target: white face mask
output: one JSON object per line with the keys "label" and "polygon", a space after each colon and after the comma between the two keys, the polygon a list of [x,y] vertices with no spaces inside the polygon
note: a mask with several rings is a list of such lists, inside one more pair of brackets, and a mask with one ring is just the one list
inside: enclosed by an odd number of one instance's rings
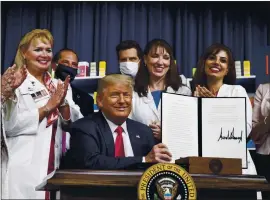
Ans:
{"label": "white face mask", "polygon": [[132,75],[130,76],[135,77],[138,71],[139,66],[138,63],[134,62],[121,62],[120,65],[120,72],[123,74],[128,75]]}

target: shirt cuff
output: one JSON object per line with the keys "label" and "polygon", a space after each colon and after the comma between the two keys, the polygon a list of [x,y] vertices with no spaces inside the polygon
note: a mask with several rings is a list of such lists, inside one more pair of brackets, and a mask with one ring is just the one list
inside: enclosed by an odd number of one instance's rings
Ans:
{"label": "shirt cuff", "polygon": [[142,158],[142,163],[145,163],[145,157]]}
{"label": "shirt cuff", "polygon": [[65,98],[64,101],[60,106],[60,108],[70,104],[68,102]]}
{"label": "shirt cuff", "polygon": [[67,120],[63,118],[62,114],[59,112],[59,115],[61,119],[61,121],[64,125],[68,125],[71,121],[71,117]]}

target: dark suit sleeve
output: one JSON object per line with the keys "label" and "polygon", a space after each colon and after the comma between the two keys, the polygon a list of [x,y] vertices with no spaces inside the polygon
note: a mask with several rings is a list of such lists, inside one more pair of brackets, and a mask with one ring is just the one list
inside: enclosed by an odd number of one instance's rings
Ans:
{"label": "dark suit sleeve", "polygon": [[93,97],[89,95],[87,94],[85,94],[89,96],[86,97],[88,98],[87,102],[89,102],[88,109],[88,114],[86,111],[85,116],[86,116],[93,113],[94,111],[94,101]]}
{"label": "dark suit sleeve", "polygon": [[80,110],[83,116],[87,116],[93,113],[94,113],[94,101],[93,97],[88,94],[84,92],[79,90],[79,89],[73,87],[73,99],[76,104],[80,107]]}
{"label": "dark suit sleeve", "polygon": [[153,132],[151,128],[147,126],[145,126],[145,132],[146,132],[145,134],[147,135],[148,143],[151,148],[150,150],[151,150],[153,146],[162,142],[162,141],[155,138]]}
{"label": "dark suit sleeve", "polygon": [[147,128],[147,133],[148,131],[147,137],[148,135],[147,139],[148,138],[149,149],[148,153],[152,150],[153,146],[161,142],[157,140],[156,140],[153,135],[152,129],[148,127]]}
{"label": "dark suit sleeve", "polygon": [[101,150],[103,144],[99,144],[99,139],[93,134],[85,133],[81,130],[77,129],[72,129],[71,143],[70,141],[71,148],[67,154],[68,160],[68,168],[85,169],[101,169],[105,170],[120,169],[125,169],[142,162],[142,157],[133,157],[117,158],[111,157],[104,155],[102,155]]}

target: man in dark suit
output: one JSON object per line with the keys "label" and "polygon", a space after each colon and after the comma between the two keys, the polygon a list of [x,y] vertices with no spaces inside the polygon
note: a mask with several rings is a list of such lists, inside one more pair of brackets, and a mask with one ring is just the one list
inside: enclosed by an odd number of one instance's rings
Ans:
{"label": "man in dark suit", "polygon": [[60,78],[61,80],[65,80],[66,76],[70,75],[70,83],[72,90],[73,101],[80,107],[80,110],[83,116],[88,116],[88,115],[93,113],[94,111],[93,104],[94,106],[94,100],[92,96],[78,88],[73,85],[72,82],[77,74],[78,64],[79,59],[77,55],[73,50],[65,48],[67,49],[63,49],[56,53],[52,61],[52,66],[55,71],[56,78]]}
{"label": "man in dark suit", "polygon": [[112,74],[101,79],[98,86],[97,103],[101,111],[90,116],[81,119],[72,124],[71,135],[70,149],[67,153],[63,162],[61,168],[92,169],[126,169],[143,162],[155,163],[156,162],[170,162],[171,158],[171,154],[166,146],[162,143],[155,145],[153,135],[151,129],[147,126],[138,122],[128,119],[132,106],[133,81],[132,78],[126,75]]}

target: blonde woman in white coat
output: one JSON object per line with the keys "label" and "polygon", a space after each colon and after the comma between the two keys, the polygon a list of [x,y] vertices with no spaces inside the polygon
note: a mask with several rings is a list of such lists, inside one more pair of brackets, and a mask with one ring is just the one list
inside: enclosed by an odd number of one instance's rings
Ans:
{"label": "blonde woman in white coat", "polygon": [[3,126],[4,113],[2,109],[4,104],[5,104],[8,99],[13,98],[14,92],[15,89],[20,86],[25,79],[27,74],[26,68],[24,67],[20,68],[20,70],[16,70],[16,65],[12,65],[14,66],[8,68],[5,72],[1,78],[1,89],[0,87],[1,95],[1,126],[1,184],[0,195],[1,199],[5,199],[9,198],[8,195],[8,169],[9,153],[5,132],[5,130]]}
{"label": "blonde woman in white coat", "polygon": [[135,82],[132,106],[132,111],[130,115],[130,118],[147,125],[152,129],[155,138],[159,143],[161,140],[161,129],[160,125],[161,117],[161,109],[160,100],[162,91],[166,91],[172,93],[187,95],[191,95],[191,91],[188,87],[183,85],[180,77],[178,74],[177,68],[175,63],[171,46],[163,39],[154,39],[146,45],[144,52],[144,59],[135,78]]}
{"label": "blonde woman in white coat", "polygon": [[[24,36],[20,42],[15,59],[15,63],[19,68],[25,63],[27,70],[27,77],[20,87],[15,90],[15,98],[7,102],[5,109],[5,118],[4,122],[9,150],[9,163],[8,167],[9,175],[8,179],[9,187],[9,199],[45,199],[45,192],[35,191],[35,187],[43,181],[47,174],[58,168],[61,154],[62,132],[63,128],[68,126],[69,124],[82,116],[78,106],[73,102],[69,82],[69,77],[63,82],[51,78],[48,72],[52,58],[53,37],[48,30],[35,29]],[[46,200],[50,197],[46,192]]]}
{"label": "blonde woman in white coat", "polygon": [[[197,69],[194,75],[193,81],[193,92],[194,96],[203,97],[246,97],[246,105],[247,133],[247,137],[250,133],[252,128],[252,106],[246,91],[243,87],[239,85],[235,85],[236,80],[236,76],[235,67],[233,56],[229,48],[222,44],[214,44],[209,47],[206,50],[200,58],[197,65]],[[245,174],[257,174],[255,166],[248,151],[248,169],[244,169],[243,172]]]}

